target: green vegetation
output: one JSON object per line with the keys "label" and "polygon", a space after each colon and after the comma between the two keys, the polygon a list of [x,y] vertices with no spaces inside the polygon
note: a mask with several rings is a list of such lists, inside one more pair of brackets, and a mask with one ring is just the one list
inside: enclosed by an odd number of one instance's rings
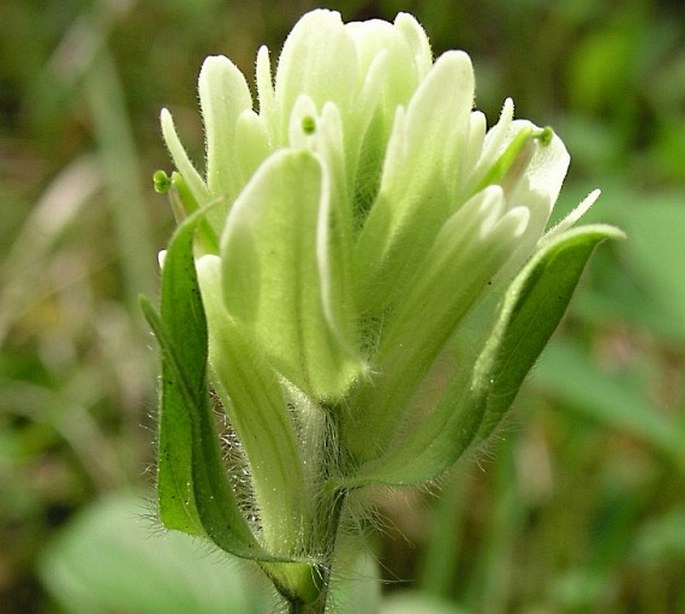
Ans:
{"label": "green vegetation", "polygon": [[[331,600],[342,611],[373,611],[379,599],[372,577],[384,578],[382,611],[685,611],[685,302],[685,278],[682,274],[685,210],[685,12],[680,2],[486,1],[329,2],[347,20],[376,16],[391,20],[399,9],[414,12],[429,34],[436,53],[449,48],[465,48],[476,65],[478,105],[494,124],[505,95],[515,99],[517,116],[554,127],[571,152],[572,166],[556,214],[561,217],[597,186],[604,192],[585,221],[613,223],[628,231],[629,241],[607,245],[594,258],[564,322],[529,379],[496,443],[450,472],[431,491],[397,490],[373,493],[381,531],[370,531],[378,564],[362,559],[354,577],[339,578]],[[275,51],[294,22],[313,3],[222,2],[218,0],[149,2],[3,0],[0,30],[0,296],[0,602],[2,611],[265,612],[276,601],[257,577],[213,554],[192,565],[181,564],[194,544],[180,536],[162,538],[150,517],[157,361],[153,341],[136,301],[139,292],[154,296],[159,282],[155,262],[175,223],[164,196],[157,195],[150,177],[157,168],[171,170],[158,128],[159,108],[169,106],[194,160],[202,158],[202,138],[194,86],[204,56],[224,52],[251,77],[254,55],[262,41]]]}

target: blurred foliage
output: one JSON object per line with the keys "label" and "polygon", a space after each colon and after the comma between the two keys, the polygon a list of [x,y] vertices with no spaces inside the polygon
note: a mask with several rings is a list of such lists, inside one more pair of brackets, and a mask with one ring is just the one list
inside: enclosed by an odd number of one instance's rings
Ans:
{"label": "blurred foliage", "polygon": [[[513,96],[519,116],[556,127],[574,158],[558,216],[598,184],[605,192],[589,217],[625,227],[631,239],[599,251],[565,322],[516,403],[516,416],[491,448],[461,464],[431,493],[406,491],[377,494],[378,521],[384,529],[374,537],[389,612],[626,611],[685,611],[685,247],[685,6],[678,0],[519,0],[429,0],[418,2],[348,0],[328,3],[347,19],[391,18],[400,10],[412,11],[426,27],[436,51],[462,47],[473,57],[479,82],[477,104],[494,121],[505,96]],[[0,312],[0,612],[64,611],[165,611],[170,585],[198,611],[215,611],[199,599],[227,570],[175,564],[161,553],[183,551],[189,544],[157,545],[154,529],[130,526],[131,517],[146,514],[116,494],[148,486],[154,426],[156,358],[136,305],[138,293],[156,293],[155,259],[174,222],[163,198],[154,194],[149,178],[156,168],[170,168],[156,124],[160,106],[169,106],[199,159],[203,146],[194,85],[202,58],[224,52],[250,75],[258,45],[266,42],[275,52],[299,15],[315,5],[302,0],[288,2],[200,0],[3,0],[0,10]],[[362,611],[377,599],[368,587],[351,590],[342,578],[337,602]],[[231,574],[235,600],[248,599],[224,611],[264,611],[245,592],[254,577]],[[368,561],[357,570],[359,579],[377,574]],[[93,574],[102,564],[111,580]]]}

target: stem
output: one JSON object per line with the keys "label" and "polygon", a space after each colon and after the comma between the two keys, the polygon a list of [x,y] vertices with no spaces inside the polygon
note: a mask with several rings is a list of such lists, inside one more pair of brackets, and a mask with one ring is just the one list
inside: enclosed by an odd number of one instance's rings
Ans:
{"label": "stem", "polygon": [[325,567],[322,571],[324,573],[323,582],[323,588],[319,600],[321,603],[321,613],[325,612],[325,608],[330,586],[330,578],[337,540],[339,525],[347,492],[345,491],[337,491],[334,496],[331,512],[327,519],[326,535],[328,551],[326,552],[328,561]]}
{"label": "stem", "polygon": [[299,599],[288,600],[288,614],[325,614],[326,606],[330,585],[330,578],[335,551],[339,525],[346,496],[346,491],[337,491],[332,498],[331,505],[326,508],[327,513],[323,513],[320,519],[322,529],[319,542],[322,547],[323,558],[324,562],[317,567],[319,578],[318,582],[322,587],[318,597],[314,602],[306,603]]}
{"label": "stem", "polygon": [[318,599],[315,603],[307,604],[300,601],[290,602],[288,610],[289,614],[323,614],[325,611],[325,600]]}
{"label": "stem", "polygon": [[339,474],[341,462],[341,450],[336,446],[339,427],[337,418],[339,414],[338,408],[328,407],[326,414],[330,429],[325,437],[329,440],[324,443],[324,448],[336,451],[333,455],[323,458],[321,465],[321,483],[322,487],[316,507],[317,512],[314,520],[313,537],[312,545],[316,558],[322,561],[316,566],[317,583],[321,588],[320,592],[315,601],[306,604],[300,599],[288,599],[289,614],[325,614],[327,601],[329,592],[331,571],[334,560],[339,527],[347,494],[347,490],[329,490],[325,486],[331,476]]}

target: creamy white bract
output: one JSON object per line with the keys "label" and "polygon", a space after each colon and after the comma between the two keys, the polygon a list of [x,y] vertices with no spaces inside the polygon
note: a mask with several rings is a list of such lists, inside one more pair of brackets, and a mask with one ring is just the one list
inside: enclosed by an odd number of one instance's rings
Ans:
{"label": "creamy white bract", "polygon": [[[430,321],[440,317],[441,337],[448,337],[455,323],[431,303],[464,302],[458,312],[465,311],[503,267],[511,273],[531,255],[541,237],[568,167],[569,155],[560,139],[525,120],[513,120],[513,102],[506,100],[499,122],[488,131],[483,113],[474,110],[474,73],[467,53],[449,50],[434,61],[426,34],[412,16],[400,13],[393,23],[377,20],[344,24],[337,12],[317,10],[304,15],[287,38],[273,79],[269,51],[262,46],[256,59],[257,111],[244,76],[225,56],[208,57],[200,72],[199,91],[206,138],[206,172],[202,176],[187,158],[167,110],[162,111],[162,129],[173,159],[199,206],[221,201],[207,212],[220,243],[220,252],[208,255],[198,270],[220,266],[226,310],[249,330],[279,371],[297,386],[318,399],[339,399],[359,377],[383,369],[383,357],[394,354],[393,344],[423,345],[417,337],[434,334]],[[369,355],[364,322],[390,314],[398,319],[385,337],[372,340],[381,357]]]}
{"label": "creamy white bract", "polygon": [[[474,73],[467,53],[451,50],[434,59],[425,32],[412,16],[400,13],[393,23],[378,20],[344,24],[336,11],[316,10],[304,15],[288,36],[273,75],[268,49],[261,47],[256,63],[256,103],[242,73],[227,57],[208,57],[198,79],[206,143],[206,171],[200,172],[190,161],[167,110],[161,116],[163,135],[178,171],[170,182],[163,172],[159,182],[173,186],[185,212],[197,223],[194,258],[207,323],[210,381],[241,444],[256,508],[238,532],[202,518],[207,509],[197,506],[199,522],[214,542],[241,556],[258,541],[267,553],[254,554],[288,600],[316,600],[328,574],[344,492],[372,482],[415,483],[431,479],[492,432],[558,322],[594,244],[622,233],[606,226],[572,227],[599,194],[595,192],[553,230],[545,231],[569,164],[569,154],[553,131],[513,117],[513,102],[506,99],[498,123],[488,130],[484,114],[474,109]],[[444,357],[452,368],[431,380]],[[228,493],[225,508],[237,509]],[[242,538],[254,529],[257,541]],[[183,384],[181,371],[171,373]]]}

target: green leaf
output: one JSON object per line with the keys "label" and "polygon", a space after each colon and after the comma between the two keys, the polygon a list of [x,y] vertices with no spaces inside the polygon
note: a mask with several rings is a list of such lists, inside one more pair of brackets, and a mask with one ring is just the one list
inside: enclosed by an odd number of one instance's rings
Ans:
{"label": "green leaf", "polygon": [[363,464],[355,475],[332,483],[333,487],[352,487],[377,482],[397,484],[416,484],[435,477],[452,465],[469,446],[488,437],[511,405],[526,375],[540,354],[564,314],[580,276],[595,246],[604,239],[623,237],[622,233],[613,227],[594,225],[570,230],[558,236],[534,256],[512,283],[507,291],[483,349],[472,368],[462,369],[450,386],[442,402],[400,448],[392,448],[382,457]]}
{"label": "green leaf", "polygon": [[588,355],[579,345],[568,343],[557,343],[546,352],[531,379],[538,386],[550,391],[564,402],[570,411],[583,415],[608,427],[628,434],[644,442],[673,462],[675,466],[685,467],[685,428],[675,420],[671,420],[655,409],[649,398],[649,393],[633,374],[607,374],[592,366]]}
{"label": "green leaf", "polygon": [[[169,191],[169,197],[172,210],[178,224],[182,223],[185,218],[198,210],[198,204],[180,172],[174,171],[171,177],[171,188]],[[199,241],[203,249],[209,253],[218,253],[219,249],[218,244],[218,234],[205,217],[197,221],[197,233]],[[207,206],[213,208],[221,201],[217,201]]]}
{"label": "green leaf", "polygon": [[265,581],[260,583],[253,572],[248,570],[234,558],[207,555],[206,548],[189,536],[174,531],[162,536],[147,517],[148,505],[145,495],[118,493],[97,502],[79,513],[49,545],[39,559],[38,572],[45,587],[64,611],[73,614],[89,614],[95,612],[149,614],[185,614],[192,611],[207,614],[220,614],[226,612],[257,614],[266,612],[274,596]]}
{"label": "green leaf", "polygon": [[171,240],[164,265],[162,281],[161,318],[146,298],[141,304],[160,344],[162,357],[162,377],[158,459],[158,500],[160,517],[166,527],[197,535],[205,535],[226,551],[245,558],[270,560],[274,558],[261,550],[240,510],[225,473],[209,400],[206,374],[207,364],[207,327],[193,260],[193,239],[198,217],[193,217],[177,229]]}
{"label": "green leaf", "polygon": [[516,278],[507,291],[497,322],[476,365],[474,376],[490,382],[485,416],[478,435],[478,440],[483,440],[491,434],[509,408],[529,371],[544,348],[563,316],[582,273],[595,247],[602,241],[612,238],[625,238],[623,232],[611,226],[597,224],[577,227],[559,235],[543,247]]}
{"label": "green leaf", "polygon": [[319,161],[308,151],[281,150],[263,163],[235,203],[230,213],[222,241],[224,300],[229,312],[259,344],[275,368],[309,395],[318,399],[336,399],[343,395],[365,366],[355,354],[355,341],[344,336],[346,326],[341,320],[349,321],[353,305],[339,301],[335,304],[338,314],[331,307],[331,297],[344,296],[346,272],[345,247],[338,241],[329,240],[333,220],[329,200],[328,179]]}

